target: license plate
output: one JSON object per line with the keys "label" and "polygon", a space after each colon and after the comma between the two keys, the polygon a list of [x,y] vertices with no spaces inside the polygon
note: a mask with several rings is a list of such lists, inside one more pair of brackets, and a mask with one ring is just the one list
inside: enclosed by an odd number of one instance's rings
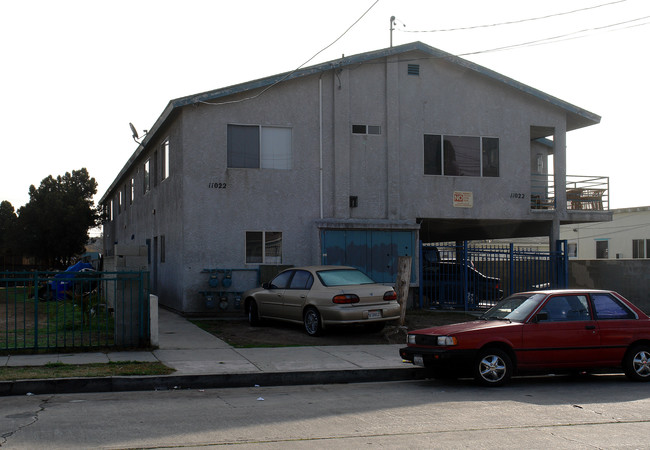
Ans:
{"label": "license plate", "polygon": [[413,362],[414,365],[423,366],[424,366],[424,363],[422,355],[414,355]]}
{"label": "license plate", "polygon": [[379,310],[373,310],[368,312],[368,319],[377,319],[382,317],[381,315],[381,311]]}

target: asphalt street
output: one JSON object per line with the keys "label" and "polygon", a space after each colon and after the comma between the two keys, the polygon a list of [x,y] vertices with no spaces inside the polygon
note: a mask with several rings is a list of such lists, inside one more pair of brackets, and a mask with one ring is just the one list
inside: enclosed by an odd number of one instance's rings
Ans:
{"label": "asphalt street", "polygon": [[0,445],[2,449],[173,448],[208,448],[235,445],[239,448],[348,448],[378,446],[385,448],[574,449],[599,448],[647,448],[650,429],[650,385],[630,382],[618,374],[575,379],[562,377],[521,378],[504,388],[481,388],[468,381],[444,382],[423,380],[379,383],[366,383],[212,389],[180,389],[163,391],[19,396],[5,397],[0,404]]}

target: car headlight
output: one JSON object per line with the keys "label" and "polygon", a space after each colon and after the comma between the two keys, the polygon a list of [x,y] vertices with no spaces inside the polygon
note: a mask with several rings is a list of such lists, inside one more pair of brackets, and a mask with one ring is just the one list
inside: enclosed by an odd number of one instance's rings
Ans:
{"label": "car headlight", "polygon": [[457,345],[457,340],[455,337],[451,336],[438,336],[437,341],[437,345],[440,346],[450,346]]}
{"label": "car headlight", "polygon": [[407,335],[407,343],[410,344],[416,344],[416,336],[414,335]]}

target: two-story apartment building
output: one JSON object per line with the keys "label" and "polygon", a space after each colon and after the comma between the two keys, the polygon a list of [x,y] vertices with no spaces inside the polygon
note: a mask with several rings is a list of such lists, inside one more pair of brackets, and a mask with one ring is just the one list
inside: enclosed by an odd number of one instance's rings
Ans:
{"label": "two-story apartment building", "polygon": [[352,56],[290,72],[171,101],[100,201],[110,214],[104,226],[105,249],[109,257],[115,244],[148,245],[152,291],[158,294],[163,305],[185,313],[206,312],[205,291],[239,292],[256,285],[258,268],[265,265],[350,264],[361,268],[380,282],[394,282],[398,256],[410,255],[417,265],[418,241],[548,236],[550,243],[559,238],[560,223],[609,220],[606,189],[591,195],[583,202],[575,189],[567,189],[566,164],[566,134],[570,131],[599,123],[601,117],[480,66],[418,42]]}

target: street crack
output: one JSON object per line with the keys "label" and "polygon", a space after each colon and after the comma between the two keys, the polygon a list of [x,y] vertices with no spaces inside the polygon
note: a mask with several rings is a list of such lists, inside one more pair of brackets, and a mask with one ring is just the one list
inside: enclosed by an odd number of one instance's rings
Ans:
{"label": "street crack", "polygon": [[16,429],[5,433],[0,436],[0,448],[7,443],[7,442],[12,436],[26,428],[31,426],[38,422],[40,413],[42,413],[53,396],[51,396],[40,402],[38,410],[32,413],[30,412],[9,416],[9,418],[16,418],[31,417],[32,419],[30,422],[20,426]]}

